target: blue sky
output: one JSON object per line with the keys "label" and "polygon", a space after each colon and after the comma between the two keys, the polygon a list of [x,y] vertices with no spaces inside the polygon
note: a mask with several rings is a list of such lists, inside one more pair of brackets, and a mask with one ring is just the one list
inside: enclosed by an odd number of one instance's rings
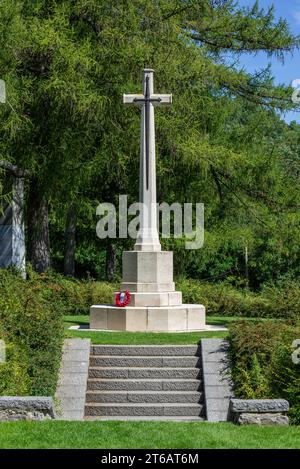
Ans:
{"label": "blue sky", "polygon": [[[259,70],[266,67],[270,62],[272,66],[272,72],[276,83],[291,84],[293,80],[300,79],[300,51],[295,51],[293,55],[289,54],[286,57],[284,65],[279,60],[268,57],[266,53],[259,53],[255,55],[243,55],[240,60],[240,64],[248,71],[251,72]],[[275,7],[275,14],[277,18],[282,17],[288,20],[291,31],[296,35],[300,35],[300,0],[259,0],[260,7],[267,8],[273,4]],[[300,124],[300,113],[289,112],[284,117],[287,122],[295,120]],[[251,7],[256,2],[253,0],[238,0],[240,5]]]}

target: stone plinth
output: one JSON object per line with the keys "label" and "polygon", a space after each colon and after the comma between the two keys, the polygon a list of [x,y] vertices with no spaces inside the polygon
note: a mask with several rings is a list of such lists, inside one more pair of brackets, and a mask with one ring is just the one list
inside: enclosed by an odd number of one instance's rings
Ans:
{"label": "stone plinth", "polygon": [[122,282],[121,286],[121,290],[124,291],[124,290],[128,290],[132,293],[138,292],[141,293],[165,292],[174,292],[175,290],[175,284],[174,282],[166,283],[157,283],[127,282]]}
{"label": "stone plinth", "polygon": [[151,332],[167,332],[171,331],[175,332],[196,331],[205,328],[205,308],[201,305],[192,305],[182,304],[177,306],[139,307],[128,306],[126,307],[118,307],[111,305],[95,305],[91,307],[90,314],[90,329],[109,330]]}
{"label": "stone plinth", "polygon": [[131,283],[164,284],[172,284],[173,280],[173,252],[167,251],[154,252],[142,251],[125,251],[122,258],[123,266],[123,284]]}
{"label": "stone plinth", "polygon": [[128,290],[131,294],[131,303],[125,307],[118,307],[114,305],[95,305],[91,307],[90,316],[90,329],[103,330],[153,332],[181,332],[201,330],[205,329],[205,308],[201,305],[182,304],[182,293],[175,290],[175,285],[173,281],[173,253],[165,251],[128,251],[123,253],[123,277],[121,287],[121,291]]}

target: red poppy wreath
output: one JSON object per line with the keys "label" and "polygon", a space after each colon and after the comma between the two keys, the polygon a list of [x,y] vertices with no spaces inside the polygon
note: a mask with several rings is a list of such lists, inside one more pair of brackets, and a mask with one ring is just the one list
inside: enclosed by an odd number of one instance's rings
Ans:
{"label": "red poppy wreath", "polygon": [[115,305],[119,307],[124,307],[130,304],[131,299],[131,295],[129,291],[126,290],[125,292],[118,292],[115,298]]}

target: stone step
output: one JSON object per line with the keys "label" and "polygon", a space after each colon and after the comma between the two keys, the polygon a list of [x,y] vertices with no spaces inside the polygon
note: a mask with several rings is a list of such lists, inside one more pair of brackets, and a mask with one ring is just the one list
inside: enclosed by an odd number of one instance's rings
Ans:
{"label": "stone step", "polygon": [[107,379],[89,378],[87,385],[87,390],[120,391],[195,391],[202,391],[202,381],[195,379],[125,379]]}
{"label": "stone step", "polygon": [[145,378],[153,379],[194,379],[201,378],[202,372],[198,368],[192,367],[194,368],[162,367],[149,367],[145,368],[141,367],[132,367],[128,368],[118,367],[89,367],[89,378],[124,379],[147,379]]}
{"label": "stone step", "polygon": [[205,417],[175,416],[124,416],[85,416],[83,420],[92,421],[130,421],[161,421],[182,422],[198,422],[205,421]]}
{"label": "stone step", "polygon": [[105,391],[107,392],[99,391],[88,391],[86,395],[86,402],[89,403],[161,403],[200,403],[202,399],[202,393],[195,391],[179,391],[175,392],[169,391],[147,391],[143,392],[139,391]]}
{"label": "stone step", "polygon": [[183,356],[168,357],[160,356],[151,357],[147,356],[95,356],[91,355],[90,360],[90,366],[93,367],[139,367],[145,368],[148,367],[175,367],[177,368],[186,367],[188,368],[195,367],[201,368],[201,360],[199,357]]}
{"label": "stone step", "polygon": [[200,356],[201,354],[200,346],[196,345],[142,345],[138,346],[116,345],[92,345],[91,348],[91,355],[112,356],[170,356],[174,357],[179,356]]}
{"label": "stone step", "polygon": [[198,417],[202,416],[203,406],[200,404],[192,404],[190,403],[186,404],[180,403],[170,404],[142,404],[134,403],[130,404],[126,403],[122,403],[114,405],[102,403],[87,403],[85,407],[85,416],[121,416],[125,417],[130,416],[170,416],[174,417],[178,416],[191,417],[191,416]]}

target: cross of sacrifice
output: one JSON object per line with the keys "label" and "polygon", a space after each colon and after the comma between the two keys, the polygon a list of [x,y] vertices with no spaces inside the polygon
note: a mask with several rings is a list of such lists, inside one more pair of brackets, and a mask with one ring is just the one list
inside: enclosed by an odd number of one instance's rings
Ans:
{"label": "cross of sacrifice", "polygon": [[141,134],[141,143],[144,148],[146,163],[146,182],[147,190],[149,187],[149,174],[150,170],[149,166],[150,162],[150,155],[152,148],[150,150],[150,143],[152,139],[155,144],[154,125],[154,114],[150,112],[153,106],[157,106],[168,105],[172,103],[172,94],[153,94],[153,69],[144,69],[143,86],[143,94],[123,94],[123,100],[124,104],[133,104],[142,108]]}
{"label": "cross of sacrifice", "polygon": [[146,250],[155,251],[160,250],[160,245],[158,237],[157,224],[156,191],[156,175],[155,152],[155,136],[154,113],[154,107],[169,105],[172,103],[172,94],[154,94],[153,75],[154,71],[151,69],[143,69],[143,94],[123,94],[123,103],[137,106],[141,108],[141,135],[140,172],[140,202],[144,204],[148,215],[142,213],[140,229],[135,247],[135,250]]}

